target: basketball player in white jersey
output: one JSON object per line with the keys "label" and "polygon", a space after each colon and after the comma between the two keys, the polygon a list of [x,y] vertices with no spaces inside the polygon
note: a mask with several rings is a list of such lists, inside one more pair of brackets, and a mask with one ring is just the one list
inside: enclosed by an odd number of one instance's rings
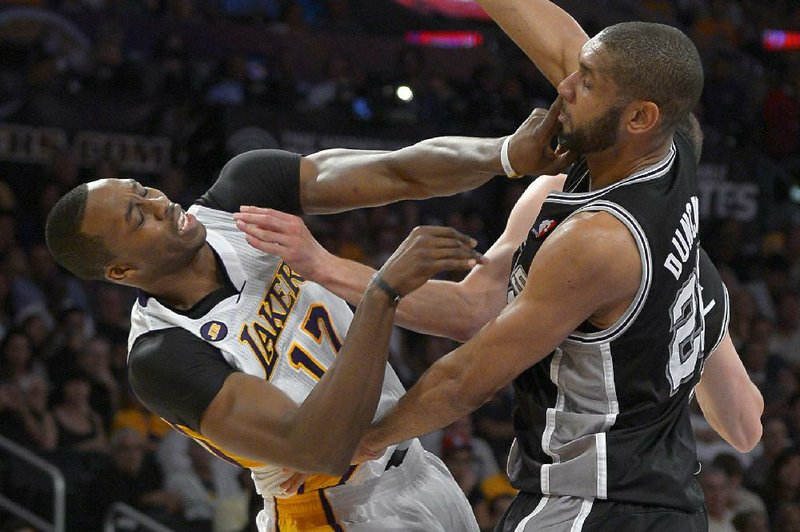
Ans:
{"label": "basketball player in white jersey", "polygon": [[[391,153],[332,149],[305,157],[275,150],[259,150],[236,157],[226,165],[216,183],[186,213],[161,193],[132,180],[105,179],[77,187],[58,201],[48,217],[47,242],[59,263],[80,277],[105,280],[138,288],[139,297],[132,311],[128,378],[143,404],[221,458],[249,468],[266,507],[257,520],[260,530],[384,530],[453,531],[478,529],[466,499],[439,460],[423,451],[416,440],[403,441],[369,462],[350,466],[354,449],[373,417],[385,413],[404,392],[386,360],[388,338],[397,301],[437,270],[468,267],[479,260],[466,238],[448,229],[415,230],[414,243],[389,261],[360,303],[355,319],[346,304],[319,286],[302,278],[278,257],[264,254],[248,246],[231,215],[245,204],[268,206],[292,212],[331,212],[403,199],[451,194],[481,184],[501,170],[501,139],[439,138]],[[558,110],[554,107],[547,116],[534,115],[515,133],[531,173],[560,168],[568,162],[568,154],[549,149]],[[312,476],[293,494],[286,495],[280,486],[287,477],[282,468],[325,473]],[[366,327],[360,326],[367,314],[372,319]]]}

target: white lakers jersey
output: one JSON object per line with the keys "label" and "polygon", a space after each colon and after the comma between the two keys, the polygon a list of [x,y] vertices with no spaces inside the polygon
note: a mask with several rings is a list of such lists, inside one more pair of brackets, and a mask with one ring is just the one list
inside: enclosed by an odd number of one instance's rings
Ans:
{"label": "white lakers jersey", "polygon": [[[228,364],[239,371],[267,380],[298,404],[302,402],[334,361],[354,315],[346,303],[322,287],[299,276],[279,257],[263,253],[247,244],[243,233],[238,230],[230,213],[195,205],[188,210],[207,228],[207,241],[220,258],[237,293],[219,302],[211,311],[196,319],[174,312],[153,298],[138,301],[132,309],[129,350],[142,334],[178,326],[219,349]],[[279,484],[288,477],[281,468],[236,457],[206,438],[187,427],[173,424],[175,428],[194,438],[216,455],[251,469],[258,492],[266,498],[281,495]],[[303,487],[306,492],[345,483],[353,485],[381,475],[394,446],[381,459],[354,467],[343,477],[320,475],[309,478]],[[405,390],[388,363],[376,416],[380,417],[397,402]],[[327,444],[322,433],[319,444]]]}

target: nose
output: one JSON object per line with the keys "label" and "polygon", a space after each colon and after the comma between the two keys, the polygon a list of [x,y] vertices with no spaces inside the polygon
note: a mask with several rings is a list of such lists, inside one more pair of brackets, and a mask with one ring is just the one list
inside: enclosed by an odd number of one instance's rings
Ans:
{"label": "nose", "polygon": [[569,103],[573,103],[575,98],[574,81],[577,74],[577,71],[564,78],[560,83],[557,88],[557,92],[563,97],[565,101]]}
{"label": "nose", "polygon": [[145,198],[144,205],[153,215],[156,219],[161,220],[169,217],[171,210],[172,204],[164,194],[159,192],[158,194],[151,197]]}

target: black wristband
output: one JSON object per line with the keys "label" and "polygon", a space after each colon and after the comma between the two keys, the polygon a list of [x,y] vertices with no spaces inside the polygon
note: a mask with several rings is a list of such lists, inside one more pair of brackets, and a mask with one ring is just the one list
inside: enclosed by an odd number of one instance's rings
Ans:
{"label": "black wristband", "polygon": [[395,291],[380,275],[378,271],[372,276],[372,281],[382,290],[387,294],[392,304],[396,305],[401,301],[402,296]]}

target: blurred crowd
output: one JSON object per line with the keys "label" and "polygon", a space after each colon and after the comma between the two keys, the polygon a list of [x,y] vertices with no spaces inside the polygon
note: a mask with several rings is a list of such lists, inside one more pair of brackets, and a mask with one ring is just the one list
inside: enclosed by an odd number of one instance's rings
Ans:
{"label": "blurred crowd", "polygon": [[[321,66],[298,72],[289,46],[215,54],[173,28],[196,24],[245,32],[256,27],[287,42],[319,31],[332,36],[369,34],[358,0],[30,0],[1,4],[6,9],[32,7],[80,23],[92,22],[88,47],[47,26],[7,26],[0,11],[0,122],[41,126],[80,122],[83,109],[91,109],[103,128],[169,137],[173,147],[170,167],[157,175],[121,171],[111,159],[83,167],[73,150],[59,151],[48,164],[0,163],[0,434],[58,465],[67,477],[68,530],[99,530],[106,510],[115,501],[123,501],[178,530],[240,531],[250,529],[260,503],[247,474],[215,459],[142,408],[126,383],[126,356],[129,310],[133,294],[116,286],[78,281],[57,267],[43,243],[43,223],[53,203],[76,184],[102,176],[132,177],[156,187],[186,208],[209,186],[226,160],[237,153],[226,146],[225,123],[229,112],[256,107],[289,112],[308,123],[333,124],[357,136],[388,136],[399,127],[409,127],[425,136],[447,133],[494,135],[510,133],[536,105],[547,105],[556,93],[490,24],[469,23],[494,38],[495,58],[479,62],[465,78],[431,66],[429,50],[399,45],[383,64],[371,64],[334,47],[322,51]],[[747,370],[765,397],[764,438],[752,453],[739,454],[714,434],[695,404],[693,417],[702,469],[698,475],[705,493],[712,531],[800,531],[800,52],[764,52],[760,39],[763,29],[800,30],[800,6],[794,1],[720,0],[607,1],[603,13],[585,4],[575,12],[590,35],[616,16],[668,22],[684,29],[697,42],[706,66],[706,90],[697,112],[707,136],[700,171],[703,210],[701,241],[724,276],[731,298],[730,332]],[[472,192],[449,198],[401,204],[306,220],[323,246],[343,256],[379,267],[416,224],[446,224],[475,237],[484,251],[502,231],[508,212],[529,181],[502,178]],[[441,456],[468,497],[482,528],[489,531],[514,494],[502,470],[514,430],[510,419],[514,393],[508,388],[471,416],[422,439],[425,447]],[[397,330],[391,341],[391,361],[405,385],[411,385],[431,363],[456,346],[454,341]],[[0,451],[0,491],[47,517],[53,507],[47,478]],[[158,20],[157,35],[133,35],[123,20]],[[0,530],[24,530],[23,524],[0,512]],[[397,98],[399,85],[410,88],[412,99]],[[136,527],[123,519],[117,529]]]}

